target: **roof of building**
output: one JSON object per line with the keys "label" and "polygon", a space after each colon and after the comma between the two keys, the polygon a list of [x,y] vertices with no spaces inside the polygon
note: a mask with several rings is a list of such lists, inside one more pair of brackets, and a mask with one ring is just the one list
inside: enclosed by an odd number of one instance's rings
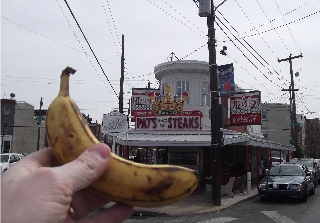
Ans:
{"label": "roof of building", "polygon": [[[115,142],[124,145],[140,147],[148,147],[171,146],[211,146],[211,131],[202,130],[202,131],[174,132],[149,132],[129,131],[126,133],[109,133],[108,135],[115,138]],[[224,145],[239,145],[258,146],[268,148],[284,150],[288,150],[295,151],[295,148],[289,145],[284,145],[269,141],[260,136],[255,135],[251,135],[228,130],[223,130]]]}

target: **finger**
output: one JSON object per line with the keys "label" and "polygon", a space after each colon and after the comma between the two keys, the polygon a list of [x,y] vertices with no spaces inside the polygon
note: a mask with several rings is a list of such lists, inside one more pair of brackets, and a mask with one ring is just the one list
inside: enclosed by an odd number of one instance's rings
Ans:
{"label": "finger", "polygon": [[94,195],[86,190],[84,190],[76,193],[72,198],[71,206],[72,206],[75,211],[75,212],[77,219],[83,218],[84,217],[88,215],[92,212],[97,210],[109,202],[107,199]]}
{"label": "finger", "polygon": [[130,217],[134,210],[134,207],[120,204],[115,204],[115,205],[111,207],[106,210],[97,213],[84,218],[76,222],[82,223],[89,222],[99,222],[118,223],[122,222],[125,220]]}
{"label": "finger", "polygon": [[104,173],[107,168],[109,161],[111,157],[111,153],[110,148],[106,145],[102,143],[95,144],[83,153],[75,160],[62,166],[57,168],[58,174],[61,175],[61,179],[65,182],[69,182],[73,192],[77,192],[81,190],[86,188],[100,177]]}

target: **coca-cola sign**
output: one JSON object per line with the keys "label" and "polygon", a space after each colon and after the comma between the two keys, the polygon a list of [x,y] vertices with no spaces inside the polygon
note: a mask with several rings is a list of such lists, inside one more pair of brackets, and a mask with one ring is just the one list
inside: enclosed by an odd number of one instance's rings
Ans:
{"label": "coca-cola sign", "polygon": [[237,93],[232,96],[230,96],[230,125],[261,125],[261,98],[260,91],[255,91],[253,92],[247,92]]}

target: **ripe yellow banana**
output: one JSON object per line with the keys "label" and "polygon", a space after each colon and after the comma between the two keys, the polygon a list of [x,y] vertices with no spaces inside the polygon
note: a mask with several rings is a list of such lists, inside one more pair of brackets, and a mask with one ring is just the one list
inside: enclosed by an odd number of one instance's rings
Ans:
{"label": "ripe yellow banana", "polygon": [[[195,171],[187,168],[171,165],[149,165],[132,162],[122,158],[112,153],[111,161],[105,173],[95,182],[88,188],[89,191],[112,201],[138,207],[158,207],[173,204],[185,198],[191,194],[198,185],[197,175]],[[68,67],[62,71],[61,77],[60,90],[58,95],[52,102],[48,108],[46,122],[46,131],[48,140],[58,161],[63,164],[73,161],[83,152],[94,144],[99,142],[92,133],[76,104],[69,95],[69,75],[75,73],[74,69]]]}

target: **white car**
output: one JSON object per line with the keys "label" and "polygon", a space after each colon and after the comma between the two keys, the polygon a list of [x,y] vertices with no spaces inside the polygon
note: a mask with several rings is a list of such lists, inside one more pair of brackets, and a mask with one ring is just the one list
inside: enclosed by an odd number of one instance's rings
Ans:
{"label": "white car", "polygon": [[11,153],[3,153],[5,154],[0,154],[1,158],[1,163],[0,165],[1,169],[1,173],[5,171],[11,167],[11,165],[15,164],[16,162],[20,160],[19,154]]}

